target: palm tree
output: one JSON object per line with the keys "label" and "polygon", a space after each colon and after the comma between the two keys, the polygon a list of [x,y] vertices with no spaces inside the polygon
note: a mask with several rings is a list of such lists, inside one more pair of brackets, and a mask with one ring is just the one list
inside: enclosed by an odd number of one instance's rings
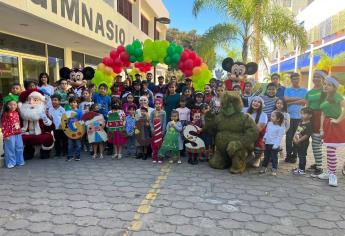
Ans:
{"label": "palm tree", "polygon": [[338,64],[344,61],[345,61],[345,52],[343,52],[333,57],[328,56],[324,51],[320,50],[319,50],[314,53],[314,55],[320,56],[320,59],[317,64],[316,67],[318,69],[327,71],[330,76],[332,73],[332,68]]}
{"label": "palm tree", "polygon": [[[250,47],[254,53],[254,58],[257,63],[264,56],[260,49],[264,46],[263,39],[265,37],[271,40],[277,48],[278,45],[284,46],[288,40],[291,40],[302,49],[305,49],[307,45],[307,39],[305,29],[296,23],[294,15],[288,10],[270,2],[269,0],[194,0],[193,7],[193,13],[196,18],[198,14],[203,8],[213,8],[226,17],[230,17],[228,22],[218,24],[210,28],[201,38],[198,44],[198,48],[202,48],[206,51],[216,47],[220,44],[225,43],[232,43],[236,40],[240,41],[242,45],[242,61],[247,62]],[[203,51],[199,51],[202,57]]]}

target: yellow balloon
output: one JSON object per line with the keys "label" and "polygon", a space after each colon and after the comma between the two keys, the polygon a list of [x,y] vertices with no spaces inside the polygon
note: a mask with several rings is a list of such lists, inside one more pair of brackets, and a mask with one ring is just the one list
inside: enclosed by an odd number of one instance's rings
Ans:
{"label": "yellow balloon", "polygon": [[97,67],[97,70],[103,71],[105,69],[105,65],[103,63],[99,63]]}
{"label": "yellow balloon", "polygon": [[201,67],[201,70],[208,70],[208,68],[207,64],[203,63],[202,64],[200,67]]}
{"label": "yellow balloon", "polygon": [[108,67],[105,67],[104,71],[106,75],[110,76],[113,72],[112,68],[107,66]]}

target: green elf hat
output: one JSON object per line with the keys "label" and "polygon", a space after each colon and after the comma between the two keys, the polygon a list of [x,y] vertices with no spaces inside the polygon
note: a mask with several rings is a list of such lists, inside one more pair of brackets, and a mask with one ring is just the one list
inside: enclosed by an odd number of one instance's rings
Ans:
{"label": "green elf hat", "polygon": [[5,104],[12,101],[18,102],[19,100],[19,96],[15,95],[14,95],[10,93],[10,94],[4,97],[3,99],[3,103],[5,103]]}

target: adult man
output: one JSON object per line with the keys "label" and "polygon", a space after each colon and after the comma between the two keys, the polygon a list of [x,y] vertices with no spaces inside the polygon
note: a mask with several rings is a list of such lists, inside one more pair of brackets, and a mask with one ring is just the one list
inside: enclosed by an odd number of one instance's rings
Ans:
{"label": "adult man", "polygon": [[300,112],[301,108],[306,104],[305,98],[307,91],[307,89],[300,87],[299,83],[300,81],[300,76],[298,73],[294,73],[290,76],[292,87],[286,88],[284,94],[284,98],[288,105],[288,112],[290,116],[290,127],[286,135],[286,158],[284,162],[295,163],[297,158],[297,154],[293,147],[293,138],[295,134],[296,130],[301,119]]}
{"label": "adult man", "polygon": [[155,85],[152,81],[153,76],[151,72],[149,72],[146,74],[146,78],[148,85],[148,89],[153,92],[155,87]]}
{"label": "adult man", "polygon": [[195,92],[195,90],[193,86],[191,78],[186,77],[188,78],[185,79],[185,83],[181,83],[179,84],[177,89],[176,92],[180,93],[186,89],[189,89],[192,93],[193,95]]}
{"label": "adult man", "polygon": [[136,74],[135,75],[135,80],[140,82],[141,83],[142,76],[138,73]]}
{"label": "adult man", "polygon": [[54,145],[54,140],[52,132],[55,128],[53,123],[47,116],[45,110],[46,109],[45,102],[45,97],[42,92],[36,89],[30,89],[21,93],[19,98],[20,102],[19,106],[20,112],[21,117],[23,121],[23,127],[22,129],[23,133],[22,137],[25,148],[24,149],[24,155],[25,159],[32,159],[35,151],[34,146],[41,146],[40,154],[42,159],[49,158],[50,151]]}
{"label": "adult man", "polygon": [[282,85],[280,83],[280,75],[277,73],[275,73],[271,75],[271,82],[275,84],[277,89],[276,96],[276,97],[281,98],[285,97],[284,96],[284,92],[286,88]]}
{"label": "adult man", "polygon": [[162,99],[163,99],[164,95],[166,94],[167,88],[165,84],[164,83],[164,78],[163,76],[159,76],[158,79],[158,85],[156,85],[153,91],[156,99],[156,97],[158,97]]}

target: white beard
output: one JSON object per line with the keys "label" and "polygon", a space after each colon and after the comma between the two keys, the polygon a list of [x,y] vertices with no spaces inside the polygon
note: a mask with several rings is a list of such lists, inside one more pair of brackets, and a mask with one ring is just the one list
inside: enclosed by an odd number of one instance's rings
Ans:
{"label": "white beard", "polygon": [[23,119],[24,120],[33,121],[37,121],[40,119],[40,115],[43,113],[45,113],[45,106],[44,104],[36,105],[32,105],[27,103],[23,103],[20,108],[20,114]]}
{"label": "white beard", "polygon": [[23,133],[27,132],[30,134],[40,135],[42,133],[39,124],[39,122],[42,112],[44,115],[45,111],[45,105],[43,104],[39,104],[32,105],[27,103],[23,103],[20,107],[20,114],[23,120]]}

